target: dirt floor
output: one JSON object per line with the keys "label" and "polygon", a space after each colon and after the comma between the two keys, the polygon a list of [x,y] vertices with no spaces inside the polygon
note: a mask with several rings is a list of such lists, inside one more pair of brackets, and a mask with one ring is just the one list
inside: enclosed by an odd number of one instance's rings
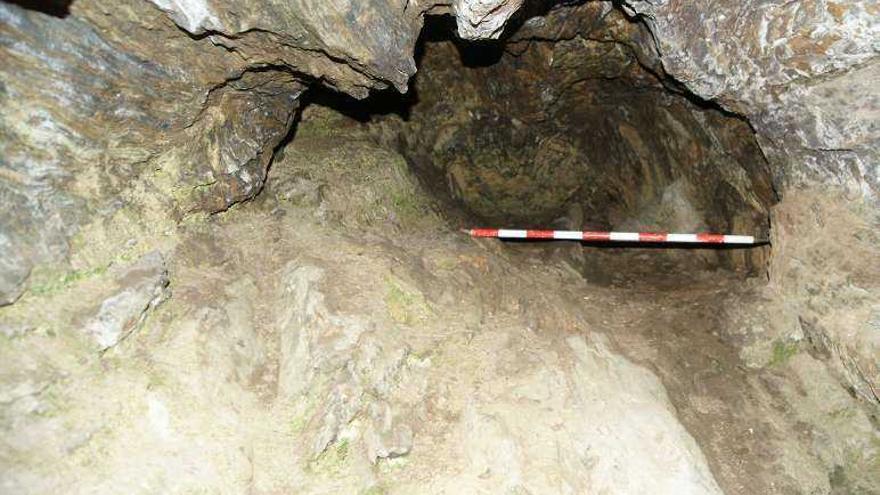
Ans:
{"label": "dirt floor", "polygon": [[[809,352],[769,331],[780,308],[768,292],[766,276],[700,268],[692,251],[671,257],[658,250],[607,250],[576,244],[524,244],[467,238],[433,209],[398,154],[367,139],[340,139],[327,129],[306,127],[275,161],[267,188],[257,199],[208,218],[188,219],[160,239],[137,239],[112,262],[65,275],[2,311],[3,401],[0,487],[7,493],[98,492],[107,493],[729,493],[879,493],[880,439],[870,417]],[[82,328],[91,328],[113,298],[106,292],[117,285],[124,291],[146,270],[126,268],[152,250],[160,250],[169,282],[148,312],[113,345],[99,348]]]}

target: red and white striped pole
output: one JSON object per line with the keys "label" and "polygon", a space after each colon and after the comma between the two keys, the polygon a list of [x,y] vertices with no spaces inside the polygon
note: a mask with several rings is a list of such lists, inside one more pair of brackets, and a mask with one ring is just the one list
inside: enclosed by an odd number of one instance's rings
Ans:
{"label": "red and white striped pole", "polygon": [[571,240],[597,242],[669,243],[754,245],[764,243],[756,240],[754,236],[705,233],[667,233],[582,231],[506,229],[475,228],[462,230],[473,237],[509,239]]}

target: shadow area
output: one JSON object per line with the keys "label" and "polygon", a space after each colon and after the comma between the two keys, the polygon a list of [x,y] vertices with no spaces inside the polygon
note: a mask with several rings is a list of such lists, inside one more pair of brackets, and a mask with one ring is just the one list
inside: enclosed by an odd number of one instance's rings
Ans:
{"label": "shadow area", "polygon": [[67,17],[70,13],[70,6],[74,0],[0,0],[5,3],[13,4],[28,10],[37,11],[54,17],[63,18]]}

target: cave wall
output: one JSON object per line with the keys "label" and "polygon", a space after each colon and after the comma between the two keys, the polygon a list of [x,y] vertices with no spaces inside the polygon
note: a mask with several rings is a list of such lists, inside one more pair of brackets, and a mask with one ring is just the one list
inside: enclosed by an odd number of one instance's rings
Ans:
{"label": "cave wall", "polygon": [[[2,171],[0,195],[5,206],[0,213],[0,240],[5,254],[0,261],[0,303],[9,303],[18,296],[33,265],[63,261],[75,236],[82,235],[80,242],[97,242],[79,229],[85,224],[107,218],[150,218],[135,228],[159,232],[191,211],[219,211],[258,192],[274,147],[288,133],[303,85],[287,72],[253,70],[247,63],[206,39],[194,40],[179,30],[162,14],[143,2],[120,2],[111,7],[79,1],[73,7],[76,14],[62,19],[0,3],[0,49],[5,66],[0,76]],[[126,242],[124,228],[116,242]],[[126,222],[133,228],[139,222]]]}
{"label": "cave wall", "polygon": [[644,21],[653,34],[664,69],[701,97],[717,101],[727,108],[749,117],[761,136],[762,146],[778,167],[778,181],[794,186],[820,181],[848,186],[876,199],[880,185],[878,143],[880,131],[876,125],[878,106],[876,82],[878,75],[878,45],[880,6],[872,1],[837,2],[829,1],[793,2],[714,2],[706,4],[672,0],[663,2],[627,1],[627,9]]}
{"label": "cave wall", "polygon": [[879,251],[874,232],[880,224],[877,213],[880,188],[880,99],[878,46],[880,5],[873,1],[753,2],[701,4],[672,0],[663,2],[625,1],[626,8],[650,28],[663,69],[694,92],[750,119],[774,173],[774,181],[782,200],[773,212],[773,254],[770,265],[771,295],[783,301],[784,315],[778,325],[791,340],[805,342],[837,369],[841,382],[873,407],[880,405],[880,372],[877,367],[880,282],[873,270]]}
{"label": "cave wall", "polygon": [[[648,29],[638,40],[641,50],[635,50],[642,65],[666,74],[687,91],[747,119],[770,166],[774,187],[781,201],[771,212],[773,253],[770,259],[768,297],[781,303],[783,308],[774,326],[780,338],[817,347],[837,371],[842,384],[874,406],[880,406],[880,373],[877,369],[880,280],[871,271],[880,250],[872,232],[880,226],[878,211],[880,168],[880,128],[876,124],[880,109],[878,40],[880,7],[873,1],[748,2],[626,1],[619,5],[630,17]],[[603,8],[590,2],[552,10],[544,17],[525,22],[517,38],[564,39],[583,32],[592,23],[573,20],[579,17],[598,18]]]}
{"label": "cave wall", "polygon": [[[491,221],[507,220],[537,226],[564,214],[569,203],[580,203],[594,225],[620,228],[639,219],[638,211],[655,207],[666,189],[681,179],[691,191],[700,218],[663,223],[650,221],[645,228],[714,229],[746,228],[760,230],[773,196],[766,163],[747,124],[711,108],[702,108],[667,90],[639,65],[624,44],[579,38],[555,43],[537,43],[516,54],[503,53],[492,66],[466,67],[453,43],[429,44],[416,85],[417,99],[401,129],[402,147],[424,166],[444,169],[452,188],[478,216]],[[748,220],[731,221],[719,212],[747,210]],[[725,198],[723,189],[731,190],[730,198]]]}
{"label": "cave wall", "polygon": [[[0,212],[0,306],[19,298],[34,267],[43,264],[88,264],[112,256],[113,246],[127,241],[134,232],[162,233],[186,216],[198,212],[215,212],[252,197],[261,189],[273,150],[289,132],[302,90],[316,82],[362,99],[372,89],[394,87],[403,92],[416,69],[412,55],[425,13],[461,13],[465,36],[496,36],[518,3],[495,9],[492,2],[457,1],[452,5],[395,0],[381,1],[284,2],[268,0],[228,3],[211,1],[125,0],[108,5],[89,0],[79,0],[41,11],[0,2],[0,56],[5,62],[0,78],[0,101],[4,109],[0,121],[0,199],[9,207]],[[71,253],[71,244],[82,244],[86,239],[96,247],[81,260]],[[85,227],[107,221],[117,225],[117,234],[104,240],[105,229]]]}

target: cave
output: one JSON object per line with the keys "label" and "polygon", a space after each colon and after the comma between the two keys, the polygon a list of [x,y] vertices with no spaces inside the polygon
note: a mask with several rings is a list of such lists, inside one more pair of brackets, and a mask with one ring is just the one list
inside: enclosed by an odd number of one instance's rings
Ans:
{"label": "cave", "polygon": [[[599,24],[562,41],[546,41],[524,29],[505,41],[468,43],[456,39],[454,18],[447,16],[428,18],[415,52],[419,72],[405,95],[390,90],[360,101],[332,92],[318,92],[308,101],[363,123],[373,138],[397,149],[406,159],[410,170],[451,225],[461,228],[483,225],[532,229],[553,228],[584,231],[701,232],[741,232],[766,241],[769,237],[769,210],[776,200],[769,166],[747,120],[699,98],[668,78],[641,53],[638,23],[613,10]],[[577,264],[602,279],[631,265],[627,252],[660,247],[666,251],[654,253],[660,272],[719,267],[749,275],[765,274],[768,248],[686,250],[694,246],[680,245],[678,254],[667,245],[593,251]],[[587,244],[586,248],[607,249],[607,243]]]}
{"label": "cave", "polygon": [[[0,491],[7,493],[612,493],[825,494],[880,493],[880,144],[876,8],[865,2],[821,3],[494,0],[321,2],[124,0],[110,7],[93,0],[66,2],[0,2],[0,423]],[[496,239],[471,236],[471,228],[643,233],[625,243],[596,235],[573,239]],[[746,245],[667,241],[666,233],[748,235]]]}

